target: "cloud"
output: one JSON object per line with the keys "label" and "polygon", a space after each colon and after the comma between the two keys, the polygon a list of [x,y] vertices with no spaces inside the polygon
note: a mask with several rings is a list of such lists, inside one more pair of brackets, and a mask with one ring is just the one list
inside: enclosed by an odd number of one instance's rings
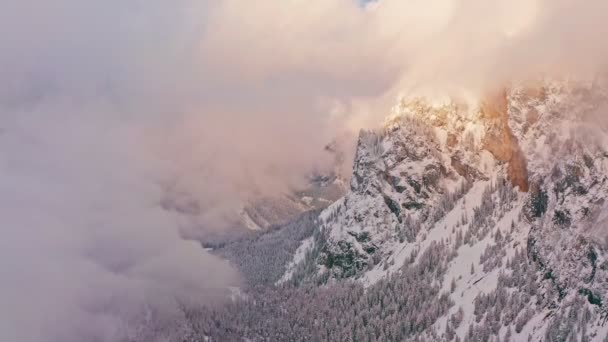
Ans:
{"label": "cloud", "polygon": [[[0,302],[7,303],[0,311],[0,339],[21,341],[82,340],[82,336],[104,336],[105,340],[115,339],[120,321],[150,304],[166,309],[175,296],[204,301],[221,296],[225,287],[239,281],[233,269],[186,239],[231,226],[235,209],[252,196],[277,194],[299,185],[312,168],[332,167],[322,147],[336,137],[379,122],[399,93],[477,93],[512,80],[545,74],[588,76],[604,69],[608,55],[605,1],[541,0],[490,1],[484,0],[381,0],[362,4],[356,0],[164,1],[101,1],[58,0],[52,2],[0,0],[0,204],[2,221]],[[185,206],[182,211],[166,210],[167,191]]]}
{"label": "cloud", "polygon": [[146,306],[175,310],[175,301],[206,302],[226,296],[226,286],[238,284],[238,277],[228,264],[203,251],[198,243],[184,240],[180,234],[177,216],[160,208],[161,189],[156,181],[163,177],[156,160],[146,154],[138,141],[143,140],[140,123],[132,124],[105,115],[114,109],[100,103],[79,104],[53,103],[45,101],[43,108],[21,112],[5,119],[0,140],[2,151],[0,159],[0,215],[3,221],[2,239],[0,243],[2,275],[0,296],[6,307],[0,311],[1,336],[2,340],[39,341],[79,341],[105,336],[111,341],[118,336],[119,328]]}
{"label": "cloud", "polygon": [[208,16],[208,31],[201,43],[205,65],[221,75],[221,80],[236,79],[238,84],[264,85],[274,81],[288,91],[298,91],[297,96],[309,103],[320,97],[330,97],[347,111],[340,124],[352,129],[378,122],[399,93],[420,93],[434,95],[476,95],[495,87],[501,87],[513,80],[543,77],[592,77],[599,70],[605,70],[608,47],[602,38],[608,29],[603,23],[607,5],[603,1],[593,0],[583,4],[570,0],[520,0],[512,1],[452,0],[384,0],[369,2],[362,7],[360,1],[338,0],[319,2],[299,1],[258,1],[246,4],[233,0],[215,2]]}

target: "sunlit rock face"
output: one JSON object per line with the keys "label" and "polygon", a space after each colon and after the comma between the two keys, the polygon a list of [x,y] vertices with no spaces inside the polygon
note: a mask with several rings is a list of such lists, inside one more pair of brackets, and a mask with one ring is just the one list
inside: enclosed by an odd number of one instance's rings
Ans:
{"label": "sunlit rock face", "polygon": [[[452,164],[460,175],[470,178],[474,172],[461,162],[462,154],[469,155],[483,149],[492,154],[495,160],[506,165],[508,179],[523,192],[528,192],[529,184],[526,157],[521,149],[517,138],[511,130],[509,119],[509,111],[512,105],[510,101],[510,92],[504,89],[482,97],[478,104],[466,106],[452,100],[444,105],[430,104],[424,99],[417,99],[403,102],[397,107],[398,113],[393,119],[402,115],[418,117],[430,126],[436,129],[445,139],[444,143],[452,153]],[[530,115],[529,121],[539,120]]]}
{"label": "sunlit rock face", "polygon": [[486,127],[486,131],[483,141],[483,147],[491,153],[498,161],[507,163],[508,167],[508,178],[514,186],[518,186],[521,191],[527,192],[529,188],[527,167],[527,163],[524,155],[518,143],[517,139],[513,134],[509,125],[509,99],[506,91],[502,91],[496,95],[486,98],[482,104],[480,109],[482,117]]}

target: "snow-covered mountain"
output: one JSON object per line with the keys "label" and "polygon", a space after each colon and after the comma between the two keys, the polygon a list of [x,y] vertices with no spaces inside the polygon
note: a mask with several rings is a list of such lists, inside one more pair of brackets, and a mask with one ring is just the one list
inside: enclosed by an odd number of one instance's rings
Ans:
{"label": "snow-covered mountain", "polygon": [[[606,88],[598,82],[588,83],[546,81],[532,85],[516,85],[487,97],[475,105],[450,101],[434,103],[422,98],[401,100],[380,132],[362,131],[359,137],[350,191],[320,214],[318,233],[302,242],[282,282],[294,276],[300,284],[312,279],[334,284],[345,279],[354,279],[368,289],[384,282],[394,282],[422,263],[433,262],[441,265],[429,287],[438,286],[436,302],[447,293],[451,302],[423,332],[413,335],[431,340],[462,340],[567,341],[603,341],[608,334],[608,242],[608,132],[605,125]],[[425,252],[438,246],[444,253],[430,262]]]}
{"label": "snow-covered mountain", "polygon": [[247,285],[240,297],[221,309],[199,309],[188,321],[190,336],[202,336],[209,341],[474,341],[608,341],[608,117],[608,87],[601,82],[547,81],[517,84],[485,96],[479,101],[431,100],[423,98],[402,99],[387,118],[381,130],[360,132],[350,185],[346,194],[325,209],[308,212],[286,224],[215,250],[243,270]]}

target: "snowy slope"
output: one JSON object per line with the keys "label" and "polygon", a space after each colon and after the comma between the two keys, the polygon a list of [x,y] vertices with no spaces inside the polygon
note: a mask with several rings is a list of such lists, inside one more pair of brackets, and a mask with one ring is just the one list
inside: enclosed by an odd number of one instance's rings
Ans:
{"label": "snowy slope", "polygon": [[439,244],[449,251],[446,267],[436,274],[442,294],[448,294],[454,305],[418,337],[432,341],[468,340],[557,341],[575,340],[604,341],[608,331],[605,321],[608,316],[608,202],[608,129],[604,126],[606,87],[598,83],[544,81],[533,85],[514,85],[503,93],[483,100],[477,105],[464,105],[453,102],[431,103],[423,99],[405,99],[397,105],[381,132],[360,132],[350,190],[346,195],[321,213],[318,238],[304,241],[282,280],[288,280],[299,263],[317,264],[310,277],[333,282],[352,278],[371,289],[381,282],[391,282],[419,263],[422,252]]}

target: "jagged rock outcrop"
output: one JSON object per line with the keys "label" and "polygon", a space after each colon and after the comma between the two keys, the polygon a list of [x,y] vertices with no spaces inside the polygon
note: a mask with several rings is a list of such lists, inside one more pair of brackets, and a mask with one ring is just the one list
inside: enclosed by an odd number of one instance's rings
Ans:
{"label": "jagged rock outcrop", "polygon": [[392,244],[416,237],[419,223],[434,215],[434,208],[451,187],[455,187],[461,177],[453,169],[442,153],[443,149],[429,126],[416,118],[406,118],[393,123],[382,132],[362,131],[359,137],[351,182],[351,192],[323,213],[323,227],[327,242],[321,251],[319,259],[321,264],[331,276],[340,278],[359,274],[387,256],[387,252]]}

